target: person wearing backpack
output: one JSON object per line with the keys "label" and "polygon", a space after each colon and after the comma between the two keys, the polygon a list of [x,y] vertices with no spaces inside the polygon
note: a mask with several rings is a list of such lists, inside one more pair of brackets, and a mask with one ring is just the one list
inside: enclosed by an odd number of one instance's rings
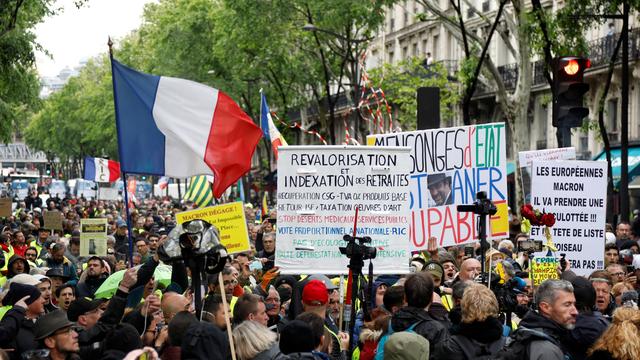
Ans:
{"label": "person wearing backpack", "polygon": [[[449,338],[448,325],[434,318],[427,312],[427,308],[431,305],[434,291],[434,284],[433,280],[429,274],[425,272],[421,272],[410,275],[406,280],[404,286],[405,298],[407,306],[403,307],[396,313],[392,317],[389,330],[385,336],[390,336],[392,333],[404,331],[414,332],[429,340],[430,354],[433,354],[433,349],[434,345]],[[377,352],[384,353],[384,335],[379,342]],[[376,359],[380,358],[377,353]]]}
{"label": "person wearing backpack", "polygon": [[472,284],[467,287],[461,300],[462,320],[459,326],[459,332],[448,339],[435,345],[433,357],[437,359],[463,360],[494,359],[494,355],[504,346],[506,339],[503,335],[503,327],[498,318],[499,312],[498,302],[492,291],[480,284]]}
{"label": "person wearing backpack", "polygon": [[574,293],[574,289],[570,282],[563,280],[546,280],[539,287],[534,297],[535,301],[538,305],[538,311],[530,311],[524,316],[517,329],[512,336],[506,347],[497,354],[496,358],[503,360],[518,359],[541,360],[563,360],[572,359],[565,346],[570,332],[575,326],[578,313]]}

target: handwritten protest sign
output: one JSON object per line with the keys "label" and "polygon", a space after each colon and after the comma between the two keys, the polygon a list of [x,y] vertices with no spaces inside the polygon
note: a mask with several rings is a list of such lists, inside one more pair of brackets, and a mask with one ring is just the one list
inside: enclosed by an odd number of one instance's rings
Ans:
{"label": "handwritten protest sign", "polygon": [[100,218],[98,219],[81,219],[80,242],[80,256],[106,256],[107,252],[107,218]]}
{"label": "handwritten protest sign", "polygon": [[498,213],[490,218],[489,238],[509,236],[507,196],[506,153],[505,123],[493,123],[487,124],[369,136],[367,140],[368,145],[385,146],[407,146],[411,147],[410,206],[410,234],[412,249],[426,249],[429,237],[434,236],[438,238],[440,246],[447,246],[467,243],[478,238],[475,214],[463,212],[457,213],[456,204],[473,204],[477,192],[484,191],[498,208]]}
{"label": "handwritten protest sign", "polygon": [[338,250],[348,244],[342,239],[345,234],[353,235],[355,208],[359,209],[357,221],[357,236],[371,238],[373,242],[365,245],[377,247],[377,256],[373,261],[375,274],[395,274],[408,272],[409,246],[409,194],[411,161],[407,147],[288,146],[279,148],[278,169],[276,264],[284,274],[347,274],[348,258]]}
{"label": "handwritten protest sign", "polygon": [[[534,208],[555,214],[556,222],[551,229],[552,240],[560,253],[566,253],[566,259],[571,262],[571,268],[577,275],[588,276],[591,272],[604,268],[604,251],[606,211],[607,166],[606,162],[590,161],[553,161],[549,162],[533,162],[532,169],[532,204]],[[532,239],[545,240],[543,228],[533,226],[531,232]],[[538,257],[545,253],[538,253]]]}
{"label": "handwritten protest sign", "polygon": [[538,286],[546,280],[551,279],[559,279],[557,271],[558,265],[558,260],[554,257],[545,257],[535,257],[531,263],[533,280],[532,278],[533,286]]}
{"label": "handwritten protest sign", "polygon": [[521,175],[522,177],[521,182],[526,202],[530,202],[531,186],[531,166],[534,161],[572,160],[576,160],[576,152],[574,147],[569,147],[565,148],[547,149],[542,150],[524,151],[518,153],[519,157],[519,166],[521,169]]}
{"label": "handwritten protest sign", "polygon": [[210,207],[183,212],[176,214],[176,219],[179,224],[196,219],[202,219],[216,226],[219,230],[221,243],[226,247],[228,253],[231,254],[242,252],[249,251],[250,247],[244,209],[242,202],[234,202]]}
{"label": "handwritten protest sign", "polygon": [[0,217],[7,217],[12,215],[12,202],[11,198],[0,198]]}
{"label": "handwritten protest sign", "polygon": [[62,225],[63,217],[62,213],[56,210],[52,211],[47,211],[43,214],[44,224],[44,228],[52,230],[63,230]]}

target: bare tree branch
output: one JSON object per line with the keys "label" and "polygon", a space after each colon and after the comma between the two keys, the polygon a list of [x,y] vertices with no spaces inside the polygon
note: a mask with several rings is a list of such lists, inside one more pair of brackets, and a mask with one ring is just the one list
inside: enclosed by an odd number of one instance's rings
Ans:
{"label": "bare tree branch", "polygon": [[[517,52],[512,42],[512,38],[509,36],[509,32],[499,26],[496,30],[500,36],[508,50],[512,55],[512,56],[517,57]],[[465,4],[470,7],[470,9],[482,19],[487,25],[491,26],[492,24],[491,20],[479,11],[475,5],[468,0],[464,0]]]}

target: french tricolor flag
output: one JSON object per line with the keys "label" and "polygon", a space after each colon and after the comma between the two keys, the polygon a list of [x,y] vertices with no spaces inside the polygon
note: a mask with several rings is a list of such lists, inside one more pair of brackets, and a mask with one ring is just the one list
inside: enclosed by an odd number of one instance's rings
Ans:
{"label": "french tricolor flag", "polygon": [[120,164],[115,161],[102,158],[85,157],[84,162],[84,179],[99,182],[115,182],[120,176]]}
{"label": "french tricolor flag", "polygon": [[272,145],[274,155],[277,160],[278,156],[278,146],[286,146],[288,145],[286,141],[274,124],[266,98],[266,96],[261,91],[261,126],[264,136]]}
{"label": "french tricolor flag", "polygon": [[143,174],[184,178],[196,175],[214,175],[213,193],[217,198],[241,176],[250,169],[252,155],[261,137],[261,131],[229,96],[218,90],[192,81],[169,77],[151,75],[139,72],[111,59],[119,149],[122,172],[128,174]]}

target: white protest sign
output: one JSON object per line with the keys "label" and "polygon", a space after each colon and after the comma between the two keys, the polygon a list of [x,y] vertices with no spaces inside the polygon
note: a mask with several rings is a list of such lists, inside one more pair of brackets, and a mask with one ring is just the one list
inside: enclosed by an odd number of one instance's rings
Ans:
{"label": "white protest sign", "polygon": [[278,165],[277,224],[275,265],[285,274],[347,274],[348,258],[338,250],[348,244],[342,239],[345,234],[353,235],[355,211],[358,206],[357,237],[369,236],[373,241],[369,245],[377,248],[377,256],[373,262],[375,274],[399,274],[409,272],[409,172],[412,164],[408,148],[395,147],[331,146],[290,146],[279,148]]}
{"label": "white protest sign", "polygon": [[[532,206],[536,209],[554,214],[556,218],[556,223],[551,229],[552,239],[559,253],[566,253],[566,259],[571,262],[571,268],[577,275],[588,276],[592,271],[604,269],[604,246],[605,238],[604,233],[606,217],[607,163],[595,161],[550,161],[548,162],[533,162],[532,169]],[[543,227],[532,227],[531,235],[533,239],[546,241],[544,236]],[[545,253],[539,253],[535,256],[543,256]]]}
{"label": "white protest sign", "polygon": [[519,167],[523,168],[531,166],[533,161],[542,161],[565,160],[576,160],[576,151],[574,147],[568,147],[566,148],[561,148],[540,150],[526,151],[522,151],[518,153],[519,157]]}
{"label": "white protest sign", "polygon": [[505,123],[493,123],[487,124],[368,136],[367,145],[386,146],[410,146],[412,165],[410,171],[411,202],[410,235],[412,250],[427,249],[429,237],[434,236],[439,240],[439,246],[448,246],[467,243],[478,239],[476,215],[465,212],[458,213],[456,205],[474,203],[477,192],[484,191],[497,207],[498,212],[490,218],[488,229],[488,238],[508,237],[509,233],[507,195],[506,148]]}
{"label": "white protest sign", "polygon": [[117,188],[105,187],[100,187],[98,190],[98,199],[101,200],[114,201],[118,201],[119,199],[118,189]]}

